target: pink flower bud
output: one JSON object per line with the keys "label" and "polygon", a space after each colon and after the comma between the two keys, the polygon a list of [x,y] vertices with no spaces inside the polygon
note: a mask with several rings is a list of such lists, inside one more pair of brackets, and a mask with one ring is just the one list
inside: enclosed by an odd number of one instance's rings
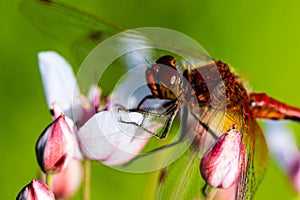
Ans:
{"label": "pink flower bud", "polygon": [[200,171],[203,177],[208,184],[213,187],[222,188],[228,188],[236,182],[241,170],[243,163],[245,166],[245,146],[242,142],[242,135],[236,128],[233,124],[232,128],[220,136],[220,137],[213,145],[204,155],[201,161],[200,166]]}
{"label": "pink flower bud", "polygon": [[70,199],[77,191],[82,181],[83,173],[83,169],[80,161],[78,160],[72,159],[66,169],[59,173],[53,175],[52,183],[53,189],[52,187],[53,192],[58,199]]}
{"label": "pink flower bud", "polygon": [[69,127],[65,119],[65,115],[60,115],[56,120],[47,127],[39,138],[36,145],[36,154],[38,162],[42,170],[46,173],[57,173],[64,169],[68,165],[69,161],[73,156],[73,154],[75,147],[75,137],[73,133]]}
{"label": "pink flower bud", "polygon": [[28,185],[24,187],[18,195],[16,199],[19,200],[55,200],[55,197],[51,190],[48,188],[49,187],[39,180],[35,179],[33,179]]}

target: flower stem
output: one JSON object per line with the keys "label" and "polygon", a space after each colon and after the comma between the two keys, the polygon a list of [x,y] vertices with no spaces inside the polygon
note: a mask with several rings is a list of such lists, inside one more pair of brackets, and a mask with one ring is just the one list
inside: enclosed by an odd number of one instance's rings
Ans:
{"label": "flower stem", "polygon": [[83,162],[84,166],[84,170],[83,187],[83,194],[82,199],[85,200],[90,200],[90,186],[91,170],[91,161],[87,160],[86,160]]}
{"label": "flower stem", "polygon": [[46,176],[46,182],[47,186],[51,189],[49,190],[52,190],[52,178],[53,178],[52,174],[47,173]]}

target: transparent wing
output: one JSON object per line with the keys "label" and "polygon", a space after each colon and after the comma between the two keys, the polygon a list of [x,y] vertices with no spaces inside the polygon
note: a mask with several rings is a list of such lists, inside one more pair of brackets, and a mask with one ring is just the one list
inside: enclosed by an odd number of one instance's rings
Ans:
{"label": "transparent wing", "polygon": [[[111,92],[115,86],[117,81],[129,70],[137,66],[148,67],[156,61],[159,57],[169,54],[182,58],[188,63],[206,63],[210,58],[203,48],[195,41],[180,33],[162,28],[158,29],[152,28],[138,29],[131,31],[124,32],[105,43],[104,48],[95,48],[99,43],[124,30],[124,29],[109,22],[78,9],[62,3],[57,0],[23,0],[20,5],[20,10],[27,19],[47,35],[69,46],[77,64],[81,64],[88,54],[89,64],[84,68],[88,68],[89,73],[82,72],[78,81],[84,76],[83,80],[80,84],[81,89],[87,91],[91,84],[95,84],[96,79],[104,82],[101,85],[105,93]],[[93,55],[89,54],[92,49],[96,50]],[[104,72],[109,75],[102,76]]]}
{"label": "transparent wing", "polygon": [[156,199],[202,199],[203,195],[201,189],[204,187],[205,183],[200,174],[199,167],[200,162],[200,158],[197,151],[191,148],[182,156],[182,157],[163,170],[160,179],[157,190],[157,194]]}
{"label": "transparent wing", "polygon": [[[197,199],[203,196],[201,189],[205,184],[204,180],[201,177],[199,169],[200,159],[198,148],[194,148],[198,145],[197,144],[199,138],[195,137],[195,141],[185,152],[180,158],[164,169],[162,171],[161,175],[157,189],[156,199]],[[190,134],[194,135],[195,129],[197,133],[205,133],[205,131],[201,125],[200,127],[198,123],[195,128],[192,124],[198,121],[192,116],[188,116],[183,109],[182,116],[182,129],[181,131],[188,135]]]}
{"label": "transparent wing", "polygon": [[267,166],[268,160],[268,150],[265,138],[261,129],[255,118],[246,115],[245,119],[244,138],[243,140],[246,145],[247,155],[247,163],[245,163],[245,167],[240,177],[239,182],[237,186],[237,193],[236,195],[237,199],[252,199],[255,192],[258,186],[262,179]]}
{"label": "transparent wing", "polygon": [[96,17],[88,13],[55,0],[23,0],[20,5],[20,9],[24,16],[34,25],[47,35],[71,47],[74,55],[76,57],[76,61],[81,62],[84,57],[86,56],[89,51],[102,41],[111,36],[123,30],[124,29],[113,24],[98,17]]}
{"label": "transparent wing", "polygon": [[[23,0],[19,7],[24,16],[34,25],[47,35],[59,41],[68,45],[71,49],[76,61],[80,64],[82,61],[91,50],[101,42],[113,35],[125,30],[125,29],[98,17],[76,8],[63,3],[57,0]],[[202,60],[206,59],[207,54],[203,48],[196,45],[195,41],[183,39],[181,34],[174,35],[163,34],[164,30],[156,30],[150,29],[141,32],[137,30],[138,31],[127,33],[122,35],[123,38],[121,43],[114,48],[123,47],[128,48],[132,42],[134,43],[130,46],[138,44],[148,43],[148,47],[153,47],[153,43],[157,51],[159,48],[163,50],[169,47],[178,52],[185,52],[189,51],[189,57],[198,57],[201,55],[200,59],[198,58],[196,63]],[[152,63],[150,55],[150,60],[146,59],[142,60]],[[134,54],[135,57],[140,56],[140,54]]]}

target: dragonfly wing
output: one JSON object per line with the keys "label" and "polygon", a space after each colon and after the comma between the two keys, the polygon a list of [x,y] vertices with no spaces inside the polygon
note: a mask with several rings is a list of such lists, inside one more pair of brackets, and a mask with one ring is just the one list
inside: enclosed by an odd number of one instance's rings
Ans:
{"label": "dragonfly wing", "polygon": [[239,180],[237,187],[237,199],[252,199],[255,191],[256,191],[257,187],[262,179],[268,162],[268,150],[265,138],[261,129],[258,123],[255,118],[251,117],[245,117],[245,121],[244,136],[243,140],[246,145],[247,155],[247,160]]}
{"label": "dragonfly wing", "polygon": [[[125,30],[125,29],[98,17],[76,8],[63,3],[57,0],[23,0],[19,7],[24,16],[34,25],[47,35],[65,44],[70,47],[74,56],[79,64],[94,47],[106,39],[120,32]],[[136,32],[127,33],[121,36],[126,41],[122,41],[116,48],[131,48],[133,45],[137,49],[145,48],[166,49],[171,49],[181,55],[184,55],[191,63],[193,59],[198,62],[205,60],[210,59],[207,53],[202,47],[189,38],[177,32],[166,29],[161,29],[150,28],[142,30],[142,33],[138,31]],[[127,60],[134,58],[141,57],[144,63],[149,63],[153,64],[160,56],[168,54],[169,51],[156,52],[150,51],[150,53],[146,51],[141,53],[132,53]],[[155,56],[147,56],[150,54]]]}
{"label": "dragonfly wing", "polygon": [[205,184],[204,180],[201,177],[199,169],[200,159],[198,153],[195,149],[191,148],[186,151],[184,155],[165,169],[162,172],[159,185],[158,186],[157,199],[195,199],[203,197],[201,189]]}
{"label": "dragonfly wing", "polygon": [[90,50],[102,41],[111,36],[125,29],[123,29],[104,20],[85,12],[55,0],[23,0],[20,5],[20,9],[24,16],[35,26],[47,35],[55,39],[56,40],[66,44],[73,49],[74,49],[72,53],[76,56],[78,61],[84,58]]}

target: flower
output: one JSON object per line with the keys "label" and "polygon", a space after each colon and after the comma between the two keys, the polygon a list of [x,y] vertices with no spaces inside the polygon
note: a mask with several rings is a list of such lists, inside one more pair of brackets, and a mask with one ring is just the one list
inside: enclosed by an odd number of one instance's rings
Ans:
{"label": "flower", "polygon": [[237,180],[240,174],[242,167],[243,163],[242,163],[245,159],[245,146],[242,142],[242,134],[237,130],[234,124],[229,130],[222,134],[207,152],[206,152],[201,160],[200,166],[200,170],[201,174],[207,183],[211,186],[217,188],[228,188],[234,184]]}
{"label": "flower", "polygon": [[[92,85],[87,98],[81,93],[70,65],[57,53],[51,51],[49,52],[42,52],[38,55],[41,74],[47,103],[50,110],[54,110],[52,102],[56,102],[62,108],[62,112],[72,121],[73,127],[71,126],[76,137],[77,145],[77,152],[75,155],[76,158],[80,158],[80,153],[86,159],[98,160],[107,165],[119,165],[127,162],[136,156],[142,149],[149,140],[150,135],[136,126],[119,122],[120,117],[115,117],[120,114],[111,106],[105,105],[105,109],[99,109],[100,97],[101,93],[99,87]],[[138,113],[125,113],[122,115],[130,116],[130,120],[139,123],[143,119],[143,115]],[[153,131],[162,125],[152,124],[154,123],[145,123],[146,128]],[[107,102],[110,105],[110,101]]]}
{"label": "flower", "polygon": [[267,141],[270,151],[276,160],[278,164],[287,175],[289,175],[291,183],[296,191],[300,194],[300,153],[292,133],[287,127],[285,122],[281,122],[265,121],[265,133]]}
{"label": "flower", "polygon": [[67,123],[64,114],[58,114],[57,112],[59,109],[54,104],[54,115],[56,118],[43,132],[39,138],[36,144],[36,153],[38,162],[42,170],[46,173],[57,173],[65,169],[70,160],[73,158],[73,154],[75,147],[75,138],[73,133]]}
{"label": "flower", "polygon": [[19,200],[55,200],[55,197],[51,190],[49,189],[47,185],[44,184],[44,183],[37,179],[34,179],[20,191],[16,199]]}
{"label": "flower", "polygon": [[43,86],[47,104],[49,109],[52,110],[53,108],[53,102],[56,102],[59,106],[64,114],[72,120],[76,120],[74,123],[79,126],[83,125],[87,120],[95,114],[98,110],[99,103],[101,92],[100,88],[96,86],[92,85],[87,98],[81,93],[74,74],[71,67],[64,58],[55,52],[49,51],[47,52],[40,52],[38,55],[39,63],[39,67],[42,79]]}

